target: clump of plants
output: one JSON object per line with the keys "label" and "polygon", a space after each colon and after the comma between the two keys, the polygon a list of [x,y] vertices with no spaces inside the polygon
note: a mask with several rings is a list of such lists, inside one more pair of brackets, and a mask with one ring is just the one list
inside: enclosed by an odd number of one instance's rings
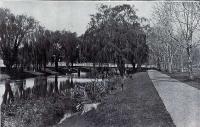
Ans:
{"label": "clump of plants", "polygon": [[33,99],[27,100],[21,100],[15,101],[11,104],[6,104],[8,105],[3,104],[2,107],[2,122],[3,126],[8,127],[34,127],[41,127],[55,124],[56,123],[62,118],[64,114],[67,110],[71,110],[72,106],[71,100],[68,97],[60,95],[55,95],[44,98]]}

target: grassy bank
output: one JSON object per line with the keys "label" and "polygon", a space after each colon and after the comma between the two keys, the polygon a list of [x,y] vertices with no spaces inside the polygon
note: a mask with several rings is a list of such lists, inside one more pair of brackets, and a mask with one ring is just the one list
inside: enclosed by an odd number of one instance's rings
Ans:
{"label": "grassy bank", "polygon": [[55,69],[54,68],[48,69],[50,68],[46,68],[46,70],[40,70],[36,71],[30,70],[29,71],[25,70],[21,70],[13,68],[11,71],[9,71],[4,67],[5,68],[0,68],[0,74],[7,75],[7,77],[8,77],[13,80],[23,79],[30,78],[38,76],[42,76],[55,75],[55,74],[59,75],[63,74],[63,75],[67,74],[63,72],[64,73],[60,73],[58,70],[58,72],[54,72]]}
{"label": "grassy bank", "polygon": [[12,71],[9,71],[5,68],[1,68],[0,70],[0,74],[8,75],[6,76],[13,80],[22,79],[33,77],[34,77],[38,76],[27,72],[18,70],[16,69],[12,69]]}
{"label": "grassy bank", "polygon": [[141,72],[133,75],[132,79],[126,79],[124,91],[119,91],[106,97],[99,106],[97,110],[93,110],[83,115],[77,115],[67,119],[61,124],[56,126],[61,127],[123,127],[173,127],[175,126],[169,114],[166,110],[164,105],[156,90],[148,76],[147,72]]}
{"label": "grassy bank", "polygon": [[1,120],[4,127],[43,127],[55,124],[56,123],[62,118],[64,114],[67,110],[71,110],[72,104],[71,100],[68,97],[60,95],[53,95],[43,98],[33,98],[25,100],[17,100],[11,104],[4,105],[4,103],[1,107],[2,114],[2,120]]}

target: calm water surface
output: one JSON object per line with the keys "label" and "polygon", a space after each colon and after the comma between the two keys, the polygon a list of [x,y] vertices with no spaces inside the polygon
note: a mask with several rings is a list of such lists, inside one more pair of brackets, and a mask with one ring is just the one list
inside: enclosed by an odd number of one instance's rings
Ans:
{"label": "calm water surface", "polygon": [[20,80],[12,80],[10,83],[10,84],[3,82],[5,81],[0,82],[0,104],[4,103],[8,103],[12,101],[13,97],[14,99],[18,99],[22,98],[25,99],[33,97],[44,97],[51,94],[58,92],[60,93],[65,92],[71,90],[69,89],[74,87],[73,84],[76,83],[81,83],[90,82],[96,80],[101,81],[101,79],[96,79],[88,78],[85,73],[81,73],[81,77],[79,79],[76,74],[69,75],[65,75],[57,76],[53,75],[45,77],[43,76],[33,78],[29,78]]}

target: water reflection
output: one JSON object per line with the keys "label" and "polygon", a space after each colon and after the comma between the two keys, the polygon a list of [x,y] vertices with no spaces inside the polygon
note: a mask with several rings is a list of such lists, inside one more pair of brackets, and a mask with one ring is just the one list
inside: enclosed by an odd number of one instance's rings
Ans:
{"label": "water reflection", "polygon": [[13,93],[11,89],[10,82],[8,79],[5,83],[5,91],[3,95],[3,102],[4,104],[9,103],[14,100],[14,98]]}
{"label": "water reflection", "polygon": [[14,90],[14,94],[16,97],[17,98],[25,98],[25,93],[24,86],[24,82],[22,81],[16,81],[14,86],[16,90]]}
{"label": "water reflection", "polygon": [[37,97],[35,98],[42,97],[46,97],[48,93],[49,93],[51,92],[47,90],[47,78],[45,77],[39,77],[34,80],[34,85],[32,89],[30,91],[29,95],[32,97]]}
{"label": "water reflection", "polygon": [[0,95],[3,95],[1,102],[5,104],[9,104],[10,103],[14,100],[20,100],[25,99],[36,98],[45,97],[57,94],[70,95],[68,96],[74,97],[73,92],[78,89],[82,89],[82,87],[78,87],[74,85],[74,81],[76,83],[81,83],[90,82],[94,80],[94,79],[81,78],[77,78],[70,76],[62,76],[52,75],[54,76],[42,77],[44,76],[34,78],[24,79],[26,80],[9,81],[9,80],[2,84],[0,84],[1,88],[3,84],[5,85],[5,89],[3,92],[5,93],[0,93]]}

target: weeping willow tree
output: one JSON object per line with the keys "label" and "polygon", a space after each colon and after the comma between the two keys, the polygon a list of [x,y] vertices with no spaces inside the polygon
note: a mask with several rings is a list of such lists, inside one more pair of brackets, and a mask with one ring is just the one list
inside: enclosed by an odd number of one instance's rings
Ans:
{"label": "weeping willow tree", "polygon": [[93,55],[89,59],[94,61],[105,62],[111,62],[116,63],[119,71],[122,76],[125,71],[125,63],[130,62],[135,68],[135,64],[141,65],[143,63],[147,60],[148,48],[146,44],[146,36],[140,23],[140,18],[136,14],[135,7],[130,5],[124,4],[125,5],[120,5],[113,7],[105,5],[101,5],[98,9],[97,13],[91,16],[91,20],[88,28],[84,35],[84,40],[90,48],[89,54]]}
{"label": "weeping willow tree", "polygon": [[19,50],[19,48],[22,44],[23,40],[27,37],[28,34],[33,32],[37,25],[37,23],[32,17],[28,17],[24,15],[15,15],[12,13],[7,9],[0,8],[0,54],[4,62],[4,63],[8,70],[12,69],[13,65],[16,64],[18,56]]}

